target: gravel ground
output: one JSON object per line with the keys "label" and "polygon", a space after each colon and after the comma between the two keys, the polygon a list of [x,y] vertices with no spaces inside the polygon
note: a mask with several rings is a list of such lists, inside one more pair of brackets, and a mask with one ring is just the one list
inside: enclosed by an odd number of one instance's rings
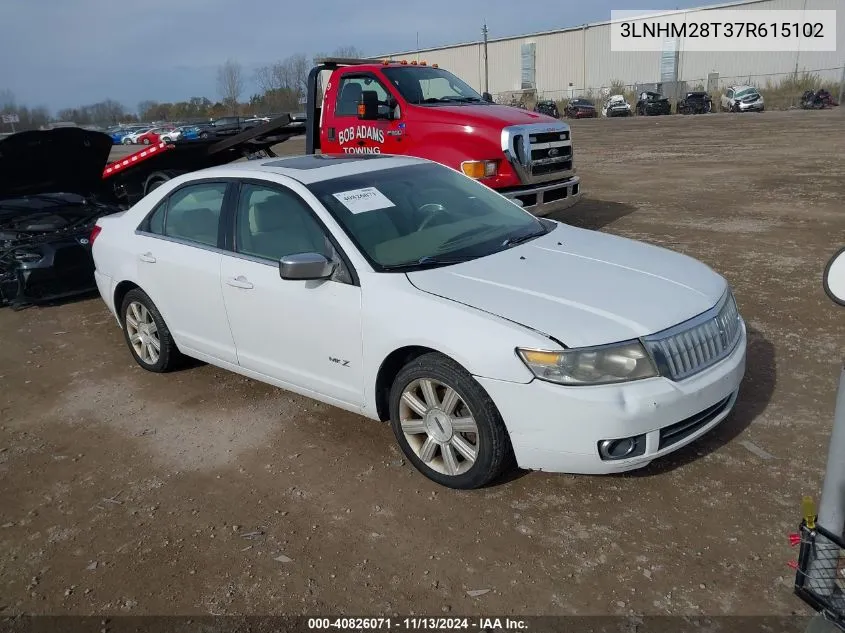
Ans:
{"label": "gravel ground", "polygon": [[[0,315],[0,613],[105,614],[488,614],[786,614],[807,611],[791,594],[788,536],[800,519],[800,498],[819,489],[826,455],[845,320],[822,292],[820,277],[825,261],[841,243],[845,186],[845,112],[831,111],[574,121],[575,154],[587,199],[560,217],[573,224],[647,241],[697,256],[730,279],[750,330],[748,369],[736,410],[717,430],[695,444],[639,472],[606,478],[521,472],[486,490],[459,493],[431,484],[402,459],[388,427],[202,364],[165,377],[144,372],[133,363],[118,328],[98,298]],[[302,142],[292,141],[280,150],[300,151]]]}

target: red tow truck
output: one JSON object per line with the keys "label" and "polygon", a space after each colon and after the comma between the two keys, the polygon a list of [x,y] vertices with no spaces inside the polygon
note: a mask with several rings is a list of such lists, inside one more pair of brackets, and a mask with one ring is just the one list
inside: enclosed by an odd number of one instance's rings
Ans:
{"label": "red tow truck", "polygon": [[151,147],[107,166],[103,177],[130,191],[130,202],[175,175],[243,157],[275,156],[270,146],[304,132],[306,136],[306,153],[378,153],[408,155],[428,159],[458,170],[505,195],[539,217],[572,206],[581,198],[580,180],[574,167],[571,131],[568,124],[543,114],[493,103],[489,94],[481,95],[452,73],[426,62],[329,58],[320,61],[310,70],[307,85],[305,122],[295,121],[287,115],[225,139],[198,139]]}
{"label": "red tow truck", "polygon": [[[452,73],[424,62],[335,59],[323,59],[310,71],[307,90],[306,152],[311,153],[383,153],[409,155],[429,159],[463,172],[516,201],[536,215],[544,215],[573,205],[581,198],[580,179],[575,173],[571,132],[567,124],[543,114],[492,103],[489,93],[481,95]],[[330,73],[320,101],[320,80],[325,73]]]}

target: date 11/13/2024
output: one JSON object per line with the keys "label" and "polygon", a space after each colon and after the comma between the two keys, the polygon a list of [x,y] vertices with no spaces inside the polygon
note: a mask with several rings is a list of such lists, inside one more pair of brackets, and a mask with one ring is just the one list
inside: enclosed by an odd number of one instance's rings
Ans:
{"label": "date 11/13/2024", "polygon": [[527,631],[527,623],[520,619],[491,617],[487,618],[481,617],[476,618],[456,617],[451,618],[437,617],[413,617],[399,618],[375,617],[373,618],[309,618],[307,624],[308,630],[323,630],[340,629],[360,631],[365,630],[386,630],[390,629],[409,630],[458,630],[501,631],[505,630],[522,631]]}

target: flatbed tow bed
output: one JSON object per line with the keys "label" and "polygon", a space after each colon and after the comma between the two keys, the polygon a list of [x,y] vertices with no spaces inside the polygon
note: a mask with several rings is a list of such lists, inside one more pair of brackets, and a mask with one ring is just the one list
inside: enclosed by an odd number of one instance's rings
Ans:
{"label": "flatbed tow bed", "polygon": [[224,139],[214,138],[185,140],[173,142],[162,142],[140,150],[126,157],[108,164],[103,171],[103,178],[124,205],[132,205],[161,184],[179,175],[197,170],[229,163],[243,158],[252,159],[277,156],[270,148],[291,138],[305,133],[305,125],[286,114],[268,122]]}

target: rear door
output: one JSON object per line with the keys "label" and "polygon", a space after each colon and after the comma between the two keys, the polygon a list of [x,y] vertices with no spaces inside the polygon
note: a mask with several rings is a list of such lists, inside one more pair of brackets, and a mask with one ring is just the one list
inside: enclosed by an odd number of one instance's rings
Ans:
{"label": "rear door", "polygon": [[226,180],[209,180],[192,183],[176,189],[161,202],[138,227],[135,244],[139,284],[157,306],[181,350],[191,355],[205,356],[235,364],[237,360],[234,343],[224,307],[220,278],[223,207],[230,193],[229,184]]}

